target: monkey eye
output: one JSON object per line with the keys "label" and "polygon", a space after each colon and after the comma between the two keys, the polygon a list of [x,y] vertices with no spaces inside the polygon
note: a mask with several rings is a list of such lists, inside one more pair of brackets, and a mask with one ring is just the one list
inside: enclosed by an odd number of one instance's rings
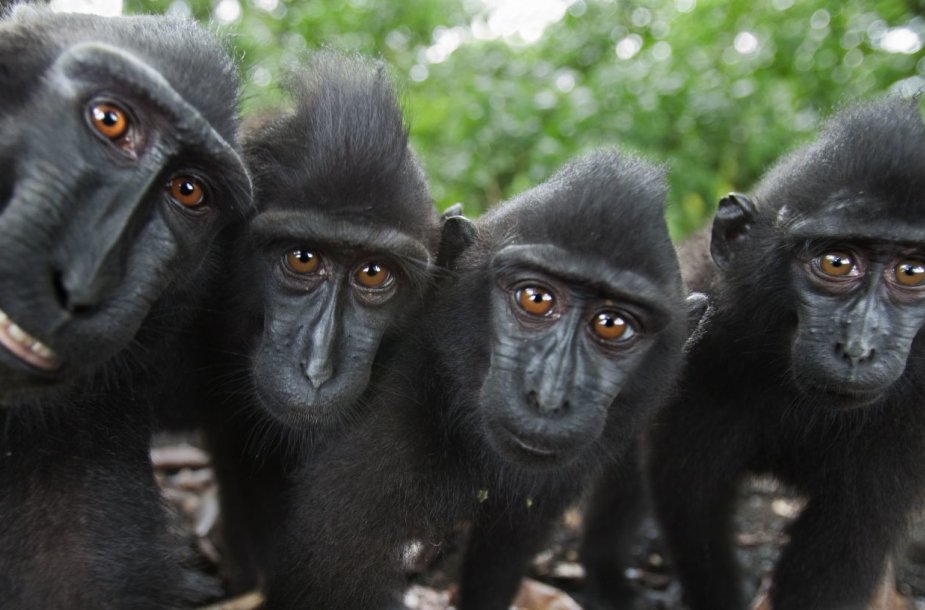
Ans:
{"label": "monkey eye", "polygon": [[129,130],[130,124],[128,113],[116,104],[108,102],[96,102],[91,104],[89,109],[90,117],[90,123],[97,132],[108,140],[115,142],[126,136]]}
{"label": "monkey eye", "polygon": [[204,184],[199,180],[190,176],[178,176],[171,179],[167,186],[168,191],[172,199],[184,207],[191,209],[197,208],[204,204],[206,197]]}
{"label": "monkey eye", "polygon": [[905,287],[920,287],[925,285],[925,261],[917,259],[907,259],[900,262],[895,268],[895,279],[898,284]]}
{"label": "monkey eye", "polygon": [[624,343],[632,340],[637,334],[634,324],[628,316],[616,310],[603,310],[594,315],[591,326],[593,331],[598,338],[609,342]]}
{"label": "monkey eye", "polygon": [[285,260],[285,264],[288,269],[296,274],[303,275],[314,273],[319,269],[321,262],[320,256],[314,251],[303,247],[293,249],[286,253]]}
{"label": "monkey eye", "polygon": [[520,308],[525,312],[533,316],[540,317],[545,317],[551,315],[555,306],[555,298],[551,291],[539,286],[531,285],[522,287],[515,292],[515,299]]}
{"label": "monkey eye", "polygon": [[355,271],[354,276],[356,283],[363,288],[374,289],[382,288],[388,285],[393,278],[393,274],[388,267],[377,261],[368,261],[360,265]]}
{"label": "monkey eye", "polygon": [[817,269],[822,277],[838,280],[856,277],[860,274],[860,269],[854,257],[850,253],[839,251],[826,252],[820,256],[816,257],[813,261],[814,268]]}

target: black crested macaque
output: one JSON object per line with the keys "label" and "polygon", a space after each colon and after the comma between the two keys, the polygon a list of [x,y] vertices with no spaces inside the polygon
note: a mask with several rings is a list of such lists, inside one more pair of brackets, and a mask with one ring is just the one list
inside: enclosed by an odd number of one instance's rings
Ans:
{"label": "black crested macaque", "polygon": [[640,457],[640,448],[634,447],[635,452],[628,452],[625,460],[608,468],[597,480],[584,511],[582,522],[582,535],[579,556],[585,571],[583,588],[579,595],[582,608],[586,610],[634,610],[648,607],[628,578],[626,573],[633,565],[633,546],[643,521],[650,511]]}
{"label": "black crested macaque", "polygon": [[672,383],[685,333],[680,275],[663,216],[666,187],[662,170],[616,151],[600,151],[568,164],[545,183],[492,210],[471,225],[462,216],[446,219],[438,262],[449,268],[413,334],[397,350],[388,375],[376,386],[369,415],[336,443],[328,443],[301,471],[285,538],[277,547],[267,586],[268,607],[334,609],[402,607],[402,551],[412,539],[439,545],[456,522],[473,522],[462,574],[460,609],[508,609],[531,555],[540,548],[552,524],[602,466],[620,458]]}
{"label": "black crested macaque", "polygon": [[[644,447],[635,447],[621,462],[611,465],[597,480],[584,508],[582,537],[579,556],[586,573],[579,601],[585,610],[631,610],[650,607],[627,576],[628,570],[634,566],[634,546],[637,542],[643,521],[651,514],[651,505],[643,471],[642,458]],[[704,332],[704,318],[709,305],[707,296],[703,291],[707,290],[714,272],[709,255],[709,231],[701,231],[684,240],[677,247],[682,280],[689,293],[686,299],[688,339],[685,344],[685,350],[695,343],[700,333]],[[646,433],[645,429],[639,438],[642,442]]]}
{"label": "black crested macaque", "polygon": [[215,457],[223,509],[223,532],[231,567],[227,576],[232,590],[239,591],[255,586],[277,533],[284,536],[278,515],[284,509],[288,472],[335,432],[356,424],[370,405],[364,394],[371,379],[381,373],[381,358],[415,319],[428,293],[441,226],[422,170],[408,144],[407,128],[389,75],[383,62],[330,51],[314,52],[293,79],[294,109],[269,120],[246,138],[245,153],[254,177],[257,214],[246,228],[249,245],[236,262],[233,281],[220,278],[227,287],[229,307],[215,329],[219,366],[210,400],[218,420],[205,431]]}
{"label": "black crested macaque", "polygon": [[790,540],[775,567],[770,597],[773,610],[851,610],[867,608],[895,545],[902,539],[910,513],[919,504],[925,485],[925,410],[921,409],[925,388],[925,335],[925,131],[914,102],[891,99],[843,110],[830,120],[815,142],[787,156],[768,172],[751,197],[735,194],[722,200],[713,225],[710,251],[717,266],[705,331],[692,347],[677,397],[658,415],[652,427],[649,471],[655,508],[691,610],[740,610],[747,608],[732,545],[732,516],[738,483],[750,473],[771,473],[807,497],[807,505],[789,531]]}
{"label": "black crested macaque", "polygon": [[0,550],[0,608],[159,609],[186,606],[200,593],[192,576],[182,569],[168,536],[159,493],[149,464],[151,410],[136,393],[140,383],[155,376],[180,343],[176,329],[193,298],[211,243],[223,225],[250,207],[250,181],[235,147],[237,86],[233,64],[215,38],[190,21],[150,17],[106,18],[58,14],[24,4],[0,16]]}

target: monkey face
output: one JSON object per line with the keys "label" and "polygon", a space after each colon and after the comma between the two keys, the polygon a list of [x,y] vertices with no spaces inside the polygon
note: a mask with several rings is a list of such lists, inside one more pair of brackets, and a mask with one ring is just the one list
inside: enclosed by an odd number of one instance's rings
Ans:
{"label": "monkey face", "polygon": [[128,52],[100,43],[80,43],[66,49],[49,67],[29,104],[1,118],[4,134],[0,159],[5,162],[0,215],[0,374],[4,402],[17,401],[21,390],[30,395],[59,385],[94,368],[127,347],[160,297],[171,285],[194,272],[220,226],[250,204],[250,182],[235,150],[158,71]]}
{"label": "monkey face", "polygon": [[798,327],[792,346],[793,368],[798,384],[806,390],[831,397],[836,405],[847,408],[867,405],[880,399],[905,371],[910,350],[925,321],[925,248],[908,243],[870,242],[855,243],[843,242],[836,245],[824,242],[809,242],[792,267],[799,299],[797,311]]}
{"label": "monkey face", "polygon": [[[603,262],[575,256],[553,245],[533,245],[505,247],[495,258],[496,280],[492,298],[491,361],[478,399],[491,445],[510,461],[530,467],[554,467],[570,462],[596,443],[609,417],[623,417],[622,413],[610,414],[616,400],[669,320],[655,284],[633,271],[608,268]],[[592,274],[579,279],[578,271]]]}
{"label": "monkey face", "polygon": [[396,332],[419,309],[430,275],[430,255],[424,243],[397,230],[334,219],[314,210],[272,210],[257,215],[250,227],[265,263],[263,287],[264,325],[258,344],[254,347],[252,378],[262,406],[280,422],[298,428],[331,425],[351,419],[371,379],[380,345],[387,334]]}

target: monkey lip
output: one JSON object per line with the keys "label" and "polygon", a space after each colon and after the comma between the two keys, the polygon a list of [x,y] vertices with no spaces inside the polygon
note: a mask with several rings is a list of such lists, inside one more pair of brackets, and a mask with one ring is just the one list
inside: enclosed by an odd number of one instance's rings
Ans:
{"label": "monkey lip", "polygon": [[823,399],[829,406],[837,409],[866,406],[882,398],[888,386],[827,377],[829,378],[812,380],[808,379],[801,379],[799,385],[807,395]]}
{"label": "monkey lip", "polygon": [[825,390],[826,395],[843,404],[855,406],[864,406],[875,402],[880,399],[883,394],[882,390],[878,389],[855,389],[844,387],[836,387]]}
{"label": "monkey lip", "polygon": [[36,368],[46,371],[54,371],[61,366],[60,358],[53,350],[30,335],[12,321],[8,315],[0,309],[0,344],[20,360]]}
{"label": "monkey lip", "polygon": [[542,442],[532,438],[527,437],[523,433],[516,431],[511,427],[503,424],[502,428],[507,438],[507,444],[514,449],[519,452],[528,454],[533,457],[548,460],[554,460],[558,458],[561,452],[557,449],[553,447],[547,442]]}
{"label": "monkey lip", "polygon": [[512,439],[519,448],[529,453],[542,457],[555,457],[556,452],[547,448],[535,445],[522,439],[520,436],[512,435]]}

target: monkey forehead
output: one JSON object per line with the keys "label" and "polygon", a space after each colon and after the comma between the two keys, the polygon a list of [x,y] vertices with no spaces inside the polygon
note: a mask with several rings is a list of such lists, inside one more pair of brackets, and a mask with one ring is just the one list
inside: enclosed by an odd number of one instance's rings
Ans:
{"label": "monkey forehead", "polygon": [[822,239],[865,240],[902,243],[925,244],[925,199],[918,203],[910,202],[899,205],[884,201],[867,193],[860,192],[852,193],[843,191],[824,201],[813,210],[799,210],[794,206],[784,205],[777,214],[776,226],[798,240]]}
{"label": "monkey forehead", "polygon": [[91,42],[76,44],[63,51],[50,68],[46,81],[56,91],[69,91],[78,96],[84,93],[75,89],[102,86],[111,89],[114,80],[135,96],[141,97],[164,115],[184,148],[192,150],[208,159],[211,164],[223,164],[222,186],[234,194],[233,205],[238,208],[248,207],[252,199],[251,181],[242,159],[235,149],[203,116],[200,112],[172,87],[162,74],[130,53],[104,43]]}
{"label": "monkey forehead", "polygon": [[220,42],[209,32],[192,20],[158,15],[137,15],[113,17],[68,13],[56,13],[34,3],[21,3],[0,17],[0,51],[10,70],[0,75],[0,83],[12,82],[22,89],[30,89],[58,55],[75,44],[94,42],[107,44],[130,52],[165,76],[166,80],[201,112],[226,139],[235,139],[237,129],[236,105],[238,81],[234,64]]}
{"label": "monkey forehead", "polygon": [[852,216],[863,222],[890,219],[902,224],[912,222],[922,217],[923,193],[925,189],[925,129],[915,100],[892,97],[880,101],[845,107],[828,120],[816,140],[784,156],[769,169],[753,192],[754,200],[772,210],[781,210],[781,215],[793,221],[797,216],[812,216],[830,211],[837,215]]}
{"label": "monkey forehead", "polygon": [[389,253],[395,256],[429,265],[433,259],[425,244],[414,237],[395,228],[368,223],[360,223],[340,217],[335,217],[312,210],[272,210],[258,214],[250,223],[251,236],[258,244],[268,244],[281,241],[303,244],[319,243],[342,248],[352,248],[368,251]]}
{"label": "monkey forehead", "polygon": [[496,253],[491,262],[492,269],[497,272],[516,267],[535,269],[558,277],[568,282],[592,288],[605,295],[631,300],[659,311],[666,310],[665,304],[675,302],[679,297],[673,287],[657,282],[631,267],[618,267],[612,262],[584,253],[576,253],[552,244],[518,244],[504,247]]}

